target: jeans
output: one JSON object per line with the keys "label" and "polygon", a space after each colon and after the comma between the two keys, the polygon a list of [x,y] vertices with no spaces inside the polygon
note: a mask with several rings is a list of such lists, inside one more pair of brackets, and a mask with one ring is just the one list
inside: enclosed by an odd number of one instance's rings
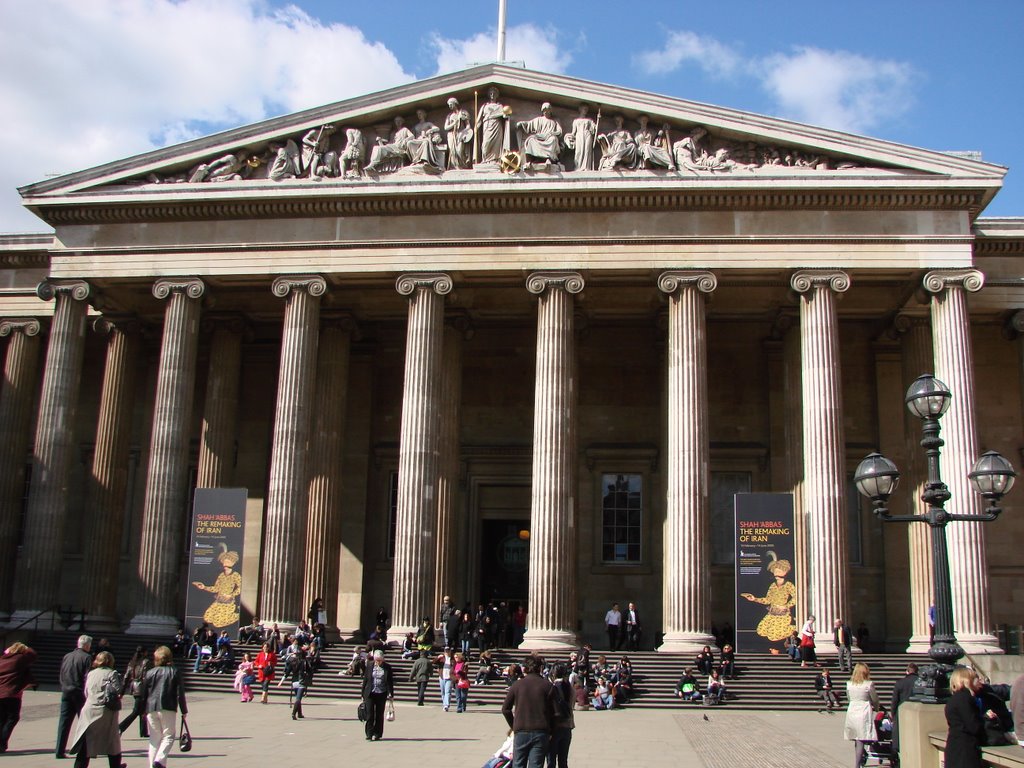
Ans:
{"label": "jeans", "polygon": [[572,728],[555,727],[552,732],[547,759],[547,768],[567,768],[567,759],[572,738]]}
{"label": "jeans", "polygon": [[15,727],[19,721],[22,701],[19,697],[0,698],[0,752],[4,752],[8,749],[10,737]]}
{"label": "jeans", "polygon": [[468,696],[468,688],[463,688],[457,687],[456,692],[457,712],[466,712]]}
{"label": "jeans", "polygon": [[292,714],[299,717],[302,717],[302,711],[301,702],[303,697],[307,690],[306,686],[296,686],[294,684],[292,689],[294,697],[292,710]]}
{"label": "jeans", "polygon": [[548,731],[521,731],[514,734],[513,751],[513,768],[543,768],[548,752],[550,737]]}
{"label": "jeans", "polygon": [[450,700],[452,681],[449,677],[449,679],[440,679],[440,689],[443,708],[447,711],[450,705]]}

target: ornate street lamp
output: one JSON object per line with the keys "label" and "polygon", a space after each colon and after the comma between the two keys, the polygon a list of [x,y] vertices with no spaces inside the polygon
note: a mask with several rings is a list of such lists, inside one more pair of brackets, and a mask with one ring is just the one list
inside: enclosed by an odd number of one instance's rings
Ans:
{"label": "ornate street lamp", "polygon": [[931,529],[935,611],[935,632],[929,654],[935,664],[921,670],[913,699],[938,703],[948,697],[948,676],[954,664],[965,655],[954,634],[952,599],[945,528],[949,521],[994,521],[1001,512],[999,501],[1012,488],[1016,474],[1011,464],[998,453],[990,451],[981,456],[968,476],[976,492],[989,501],[983,514],[956,514],[945,511],[944,505],[950,498],[948,487],[942,482],[939,459],[942,445],[939,420],[948,408],[952,395],[947,386],[930,374],[917,378],[907,392],[906,403],[909,411],[923,420],[921,445],[925,450],[928,462],[928,480],[921,498],[927,505],[927,512],[919,515],[891,515],[887,507],[888,499],[898,483],[899,472],[894,463],[878,453],[872,453],[861,462],[853,477],[859,492],[873,501],[875,515],[887,522],[925,522]]}

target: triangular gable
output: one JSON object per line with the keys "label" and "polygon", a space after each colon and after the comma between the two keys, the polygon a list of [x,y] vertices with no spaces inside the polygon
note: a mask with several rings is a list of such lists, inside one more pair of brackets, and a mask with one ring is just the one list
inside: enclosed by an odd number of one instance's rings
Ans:
{"label": "triangular gable", "polygon": [[[362,166],[369,165],[375,144],[391,142],[397,116],[405,117],[407,129],[414,127],[416,109],[426,109],[429,123],[442,126],[452,96],[473,117],[491,85],[500,89],[500,102],[510,107],[512,125],[537,118],[540,104],[548,101],[563,132],[569,133],[581,102],[590,105],[590,119],[601,115],[602,147],[595,147],[594,170],[576,174],[572,151],[564,148],[553,169],[520,152],[523,169],[515,160],[503,170],[529,177],[531,171],[542,171],[548,187],[554,176],[567,183],[603,175],[620,184],[657,175],[684,180],[703,177],[740,182],[792,178],[815,187],[830,186],[843,179],[856,179],[858,185],[931,176],[939,186],[979,189],[981,208],[999,188],[1005,169],[989,163],[744,112],[624,88],[495,64],[476,67],[246,126],[23,187],[20,191],[29,207],[95,202],[114,203],[168,195],[167,182],[174,182],[174,199],[186,200],[191,189],[204,196],[244,191],[250,197],[255,187],[282,189],[267,177],[273,162],[286,169],[280,180],[290,187],[309,181],[302,153],[302,138],[322,138],[325,124],[337,129],[321,146],[337,156],[346,151],[348,130],[357,129],[366,145]],[[634,155],[618,164],[601,164],[610,146],[615,115],[624,117],[623,131],[635,136],[640,116],[648,116],[652,134],[665,124],[668,137],[639,161]],[[368,172],[322,178],[340,194],[364,186],[351,181],[385,184],[418,180],[402,169],[411,165],[407,156]],[[444,157],[440,167],[430,167],[430,181],[466,179],[467,171],[451,173]],[[695,129],[703,129],[695,149],[678,146]],[[506,140],[509,151],[521,150],[522,136]],[[208,184],[222,178],[243,184]],[[478,158],[474,170],[485,170]]]}

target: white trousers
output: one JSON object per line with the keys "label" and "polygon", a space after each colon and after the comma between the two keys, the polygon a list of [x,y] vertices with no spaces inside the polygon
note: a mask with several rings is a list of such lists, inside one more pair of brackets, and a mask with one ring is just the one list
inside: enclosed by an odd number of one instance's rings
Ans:
{"label": "white trousers", "polygon": [[176,737],[176,726],[177,712],[168,710],[147,713],[147,719],[149,730],[149,767],[158,762],[166,767],[169,753]]}

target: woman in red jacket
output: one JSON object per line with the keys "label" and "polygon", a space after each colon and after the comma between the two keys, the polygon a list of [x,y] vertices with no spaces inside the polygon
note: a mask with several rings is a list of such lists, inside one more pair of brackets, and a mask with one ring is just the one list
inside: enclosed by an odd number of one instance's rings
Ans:
{"label": "woman in red jacket", "polygon": [[36,684],[31,669],[36,657],[36,652],[22,643],[16,642],[6,649],[0,661],[0,753],[7,751],[10,737],[20,717],[23,690]]}
{"label": "woman in red jacket", "polygon": [[257,674],[257,681],[261,686],[262,691],[261,698],[261,703],[265,704],[268,703],[269,688],[275,677],[275,669],[277,662],[277,654],[272,650],[273,646],[269,643],[264,643],[260,652],[256,657],[255,666]]}

